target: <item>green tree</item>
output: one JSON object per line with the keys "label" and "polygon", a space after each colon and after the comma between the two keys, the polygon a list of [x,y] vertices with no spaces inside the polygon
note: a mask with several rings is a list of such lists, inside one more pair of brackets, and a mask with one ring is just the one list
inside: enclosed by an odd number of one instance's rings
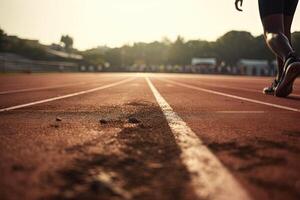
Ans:
{"label": "green tree", "polygon": [[5,44],[4,46],[6,36],[5,32],[0,28],[0,51],[3,51],[4,49],[4,48]]}
{"label": "green tree", "polygon": [[111,67],[110,68],[111,71],[121,71],[122,60],[121,57],[121,48],[112,48],[105,52],[104,57],[106,62],[110,63]]}
{"label": "green tree", "polygon": [[0,39],[2,39],[5,35],[4,31],[0,28]]}
{"label": "green tree", "polygon": [[173,44],[172,43],[169,50],[168,59],[169,63],[174,65],[176,64],[183,65],[188,63],[187,56],[186,46],[185,45],[184,38],[180,36],[178,36],[176,40]]}
{"label": "green tree", "polygon": [[167,64],[168,54],[169,47],[168,44],[159,42],[155,41],[157,42],[153,42],[146,45],[145,48],[144,53],[145,51],[145,59],[147,64],[150,65],[156,65]]}
{"label": "green tree", "polygon": [[209,57],[215,57],[217,56],[214,48],[215,48],[214,42],[210,42],[201,40],[191,40],[186,43],[186,51],[188,56],[187,60],[190,60],[195,57],[200,57],[204,58]]}
{"label": "green tree", "polygon": [[255,53],[254,48],[255,50],[255,39],[249,32],[241,31],[231,31],[220,37],[216,42],[216,51],[218,56],[220,60],[224,60],[227,64],[233,65],[241,58],[253,58]]}
{"label": "green tree", "polygon": [[63,43],[64,47],[67,52],[70,52],[72,50],[73,46],[73,38],[68,35],[63,35],[61,38],[61,43]]}
{"label": "green tree", "polygon": [[295,31],[292,35],[292,40],[293,46],[299,55],[300,53],[300,31],[296,32]]}

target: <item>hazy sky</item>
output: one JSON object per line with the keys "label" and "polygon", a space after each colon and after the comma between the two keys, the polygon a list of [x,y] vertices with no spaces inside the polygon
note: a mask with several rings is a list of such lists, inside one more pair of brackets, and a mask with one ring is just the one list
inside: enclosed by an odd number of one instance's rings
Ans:
{"label": "hazy sky", "polygon": [[[54,42],[58,42],[62,34],[69,34],[75,39],[75,48],[84,49],[95,47],[99,45],[118,46],[129,43],[140,41],[148,42],[156,40],[160,40],[164,37],[168,37],[173,40],[178,34],[187,39],[197,39],[214,40],[229,30],[244,30],[249,31],[255,35],[261,34],[262,30],[261,24],[259,18],[257,0],[244,0],[244,13],[239,13],[234,8],[234,0],[0,0],[0,27],[10,34],[26,38],[37,39],[46,44],[50,44]],[[300,10],[296,13],[293,30],[300,30]]]}

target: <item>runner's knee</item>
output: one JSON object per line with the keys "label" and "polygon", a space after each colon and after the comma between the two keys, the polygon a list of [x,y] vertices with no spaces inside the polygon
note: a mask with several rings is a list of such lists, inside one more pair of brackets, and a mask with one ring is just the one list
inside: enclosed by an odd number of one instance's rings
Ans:
{"label": "runner's knee", "polygon": [[273,43],[279,40],[286,39],[286,37],[284,33],[280,31],[276,32],[278,31],[275,32],[275,31],[270,32],[266,31],[265,34],[266,41],[269,43]]}

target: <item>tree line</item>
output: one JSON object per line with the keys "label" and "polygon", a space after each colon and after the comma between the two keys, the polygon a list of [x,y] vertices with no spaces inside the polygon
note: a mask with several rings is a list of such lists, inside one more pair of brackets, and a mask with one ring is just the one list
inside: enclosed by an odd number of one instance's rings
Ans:
{"label": "tree line", "polygon": [[62,34],[61,39],[59,44],[52,44],[49,46],[41,44],[40,44],[38,40],[33,40],[23,39],[16,36],[11,36],[7,34],[1,29],[0,30],[0,52],[10,53],[14,53],[25,57],[28,58],[36,60],[58,60],[63,58],[60,58],[54,57],[48,54],[47,51],[48,48],[55,50],[64,51],[70,53],[79,53],[79,51],[73,48],[73,38],[67,35],[63,35]]}
{"label": "tree line", "polygon": [[[183,37],[178,36],[176,40],[172,42],[168,39],[147,43],[139,42],[132,45],[125,45],[118,48],[100,47],[81,52],[90,63],[95,65],[100,64],[100,65],[106,62],[110,63],[112,70],[122,70],[122,68],[128,68],[128,66],[139,65],[145,65],[149,66],[154,65],[190,65],[192,58],[216,58],[219,62],[223,62],[227,65],[235,65],[238,60],[242,58],[247,59],[266,59],[270,61],[275,60],[274,56],[266,46],[263,35],[255,37],[251,33],[243,31],[230,31],[219,38],[215,41],[195,40],[190,40],[186,41]],[[300,52],[300,32],[294,32],[292,35],[293,41],[293,45],[298,52]]]}
{"label": "tree line", "polygon": [[[61,50],[68,52],[74,52],[83,55],[84,59],[82,62],[87,65],[104,66],[110,66],[108,71],[122,71],[130,66],[139,65],[144,65],[148,66],[155,65],[190,65],[191,59],[197,57],[204,58],[215,57],[219,62],[223,62],[227,65],[235,65],[238,60],[242,58],[247,59],[266,59],[270,61],[274,60],[274,56],[267,47],[264,41],[263,35],[258,36],[254,36],[250,33],[245,31],[229,31],[215,41],[195,40],[186,40],[179,35],[174,42],[165,37],[162,41],[156,41],[149,43],[139,42],[132,45],[126,45],[117,48],[103,47],[99,47],[83,51],[79,51],[73,48],[73,38],[69,36],[62,36],[61,43]],[[0,29],[0,52],[13,52],[34,59],[50,59],[45,52],[45,45],[38,44],[38,40],[34,42],[18,38],[15,36],[8,36],[4,31]],[[292,36],[293,46],[300,53],[300,32],[293,32]],[[51,49],[51,46],[46,47]]]}

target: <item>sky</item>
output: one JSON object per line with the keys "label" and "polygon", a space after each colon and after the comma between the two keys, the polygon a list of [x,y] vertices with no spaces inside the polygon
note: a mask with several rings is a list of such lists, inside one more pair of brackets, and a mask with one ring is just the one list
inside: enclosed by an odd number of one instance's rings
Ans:
{"label": "sky", "polygon": [[[44,44],[58,43],[62,34],[68,34],[74,38],[74,47],[81,50],[106,45],[111,47],[115,47],[136,42],[151,42],[157,40],[159,41],[166,36],[173,41],[178,35],[183,36],[186,40],[195,39],[199,39],[213,41],[228,31],[233,30],[243,30],[251,32],[254,36],[262,33],[262,28],[259,16],[257,0],[244,0],[243,8],[245,12],[237,12],[234,7],[234,0],[0,0],[0,28],[10,35],[16,35],[23,38],[33,39],[37,39]],[[293,30],[300,30],[300,8],[295,15]]]}

